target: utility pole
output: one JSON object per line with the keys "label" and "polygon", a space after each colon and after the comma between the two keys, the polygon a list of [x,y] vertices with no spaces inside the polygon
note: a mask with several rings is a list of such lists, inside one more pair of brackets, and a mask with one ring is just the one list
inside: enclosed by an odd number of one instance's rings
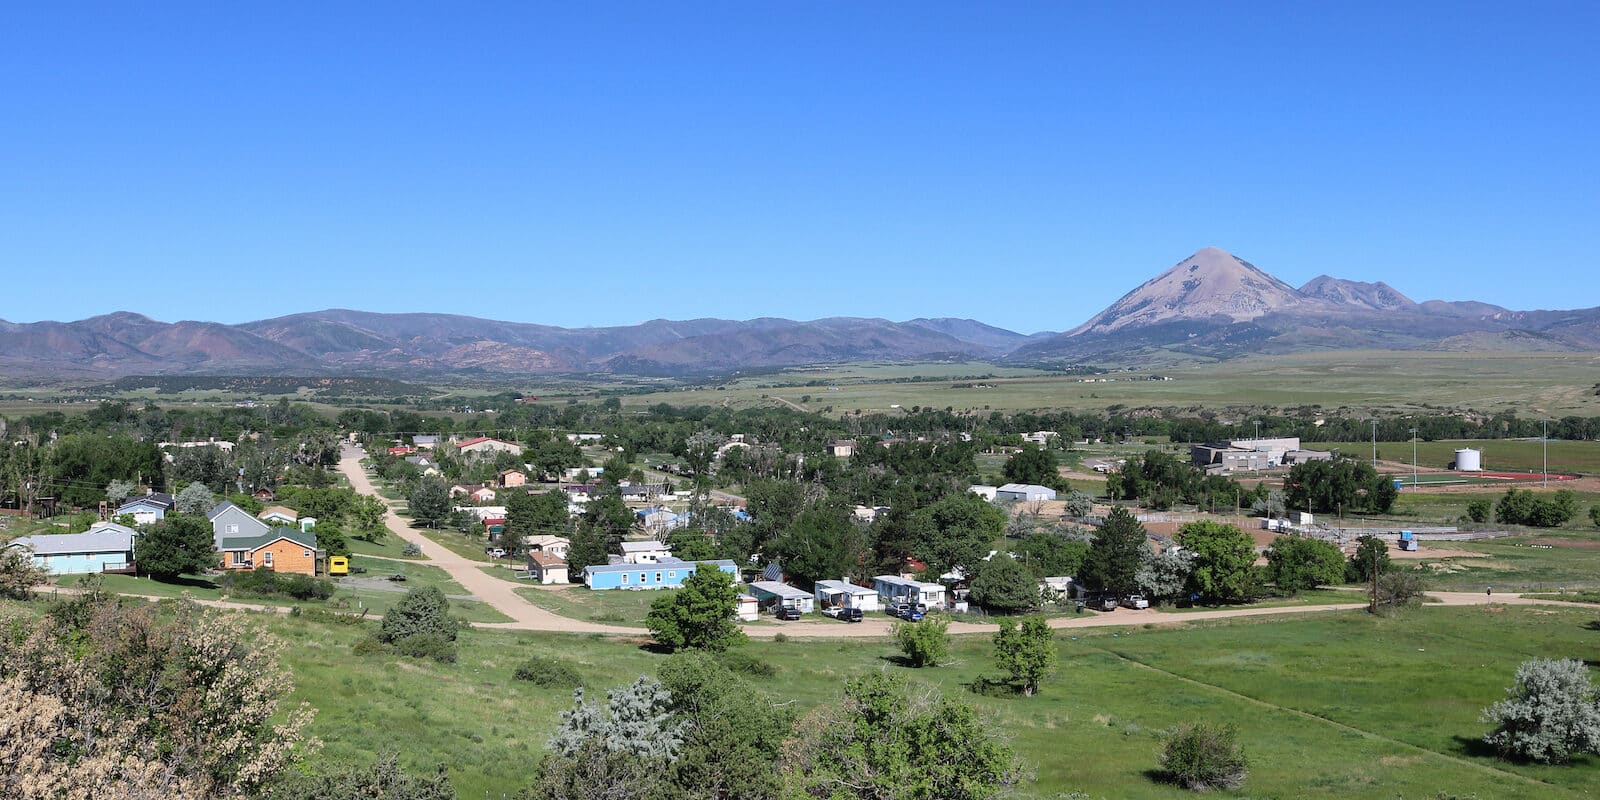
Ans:
{"label": "utility pole", "polygon": [[1417,448],[1417,438],[1418,428],[1411,428],[1410,432],[1412,436],[1413,450],[1413,491],[1415,494],[1418,490]]}
{"label": "utility pole", "polygon": [[1377,568],[1378,560],[1375,553],[1368,553],[1372,556],[1371,561],[1371,590],[1370,613],[1377,614]]}
{"label": "utility pole", "polygon": [[1259,439],[1260,437],[1259,431],[1260,427],[1260,420],[1254,420],[1253,424],[1255,428],[1254,438]]}
{"label": "utility pole", "polygon": [[1542,445],[1543,453],[1543,480],[1542,487],[1548,489],[1548,418],[1541,420],[1543,427]]}
{"label": "utility pole", "polygon": [[1371,420],[1372,432],[1372,463],[1375,470],[1377,466],[1376,435],[1376,432],[1378,421],[1376,419]]}

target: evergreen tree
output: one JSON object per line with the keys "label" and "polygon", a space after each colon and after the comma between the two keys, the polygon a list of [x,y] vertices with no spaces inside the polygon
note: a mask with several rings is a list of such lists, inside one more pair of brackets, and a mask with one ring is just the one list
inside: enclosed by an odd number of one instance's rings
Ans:
{"label": "evergreen tree", "polygon": [[1083,582],[1091,589],[1120,595],[1130,593],[1136,588],[1138,571],[1151,554],[1147,533],[1130,511],[1121,506],[1115,506],[1107,517],[1105,522],[1096,533],[1083,567]]}
{"label": "evergreen tree", "polygon": [[683,588],[674,593],[656,598],[646,619],[646,624],[657,641],[673,649],[691,648],[720,651],[745,640],[745,636],[734,620],[739,594],[731,576],[716,566],[702,564],[684,581]]}

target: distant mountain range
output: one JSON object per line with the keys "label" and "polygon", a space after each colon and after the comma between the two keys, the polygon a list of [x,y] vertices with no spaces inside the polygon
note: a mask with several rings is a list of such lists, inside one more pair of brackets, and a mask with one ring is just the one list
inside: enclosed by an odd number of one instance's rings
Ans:
{"label": "distant mountain range", "polygon": [[1178,357],[1223,359],[1246,354],[1348,349],[1507,351],[1600,351],[1600,309],[1520,312],[1481,302],[1416,302],[1383,282],[1366,283],[1319,276],[1298,289],[1222,249],[1203,248],[1067,333],[1024,335],[968,319],[922,318],[899,322],[870,318],[651,321],[631,326],[574,329],[428,313],[388,314],[333,309],[233,325],[198,321],[162,322],[124,311],[74,322],[0,323],[0,377],[19,379],[104,379],[132,375],[378,375],[397,378],[597,373],[688,375],[867,360],[987,360],[1017,364],[1111,364],[1135,366]]}

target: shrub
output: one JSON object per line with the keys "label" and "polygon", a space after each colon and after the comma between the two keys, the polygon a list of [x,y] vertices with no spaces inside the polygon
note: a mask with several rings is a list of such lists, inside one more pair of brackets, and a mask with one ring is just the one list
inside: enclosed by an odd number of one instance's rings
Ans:
{"label": "shrub", "polygon": [[1248,764],[1243,752],[1237,741],[1237,730],[1231,725],[1221,726],[1203,722],[1183,724],[1168,738],[1160,758],[1160,767],[1169,780],[1193,791],[1206,791],[1212,789],[1232,789],[1242,785],[1247,774]]}
{"label": "shrub", "polygon": [[401,552],[404,557],[419,557],[423,554],[420,546],[413,542],[407,542],[402,548]]}
{"label": "shrub", "polygon": [[774,677],[778,672],[778,667],[771,663],[747,652],[735,649],[719,654],[718,659],[721,664],[733,672],[757,677]]}
{"label": "shrub", "polygon": [[304,575],[278,573],[265,568],[248,571],[228,572],[217,580],[220,586],[239,596],[262,598],[284,598],[300,600],[327,600],[336,590],[331,582]]}
{"label": "shrub", "polygon": [[933,666],[947,657],[949,648],[947,635],[948,621],[940,618],[926,618],[920,622],[910,623],[897,623],[893,629],[893,637],[902,649],[911,665],[916,667]]}
{"label": "shrub", "polygon": [[1573,659],[1536,659],[1525,662],[1517,669],[1514,685],[1506,689],[1507,697],[1484,710],[1483,721],[1497,725],[1484,739],[1505,757],[1547,763],[1561,763],[1580,753],[1600,753],[1600,706],[1596,705],[1597,691],[1583,662]]}
{"label": "shrub", "polygon": [[1472,522],[1479,523],[1489,522],[1493,513],[1493,502],[1487,498],[1479,498],[1470,501],[1467,507],[1467,516]]}
{"label": "shrub", "polygon": [[516,680],[527,681],[541,687],[577,688],[583,685],[582,675],[566,661],[551,657],[536,655],[526,660],[515,669],[513,676]]}
{"label": "shrub", "polygon": [[383,617],[378,637],[381,642],[393,646],[396,652],[417,657],[429,657],[441,662],[452,663],[456,658],[454,642],[460,625],[449,616],[448,600],[437,586],[409,590],[403,599]]}
{"label": "shrub", "polygon": [[436,632],[415,634],[396,641],[393,646],[396,652],[402,655],[418,658],[430,658],[441,663],[456,663],[457,655],[454,639]]}
{"label": "shrub", "polygon": [[1377,590],[1379,604],[1387,606],[1402,606],[1411,605],[1423,595],[1423,583],[1421,577],[1414,572],[1401,572],[1397,571],[1381,574],[1378,580]]}

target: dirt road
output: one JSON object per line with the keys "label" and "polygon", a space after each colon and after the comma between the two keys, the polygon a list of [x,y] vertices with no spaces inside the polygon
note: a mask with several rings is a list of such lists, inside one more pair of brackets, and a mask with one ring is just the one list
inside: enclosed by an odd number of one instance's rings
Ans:
{"label": "dirt road", "polygon": [[[416,543],[429,559],[428,564],[442,568],[471,594],[512,619],[509,623],[475,623],[474,628],[649,636],[645,629],[575,620],[534,606],[514,591],[518,587],[510,581],[490,576],[479,569],[483,563],[460,556],[410,528],[406,520],[396,515],[390,502],[386,520],[389,530],[406,541]],[[1210,620],[1364,609],[1365,602],[1346,603],[1298,606],[1229,608],[1181,613],[1122,610],[1049,619],[1051,628],[1066,629],[1153,624],[1166,626]],[[878,616],[861,623],[845,623],[815,617],[795,622],[743,627],[751,638],[771,638],[781,633],[794,638],[875,638],[887,636],[893,621]],[[1511,595],[1486,596],[1478,593],[1436,592],[1429,595],[1442,601],[1428,605],[1458,606],[1471,605],[1555,605],[1599,609],[1591,604],[1529,599]],[[356,491],[381,497],[360,462],[362,451],[346,445],[339,467]],[[948,629],[951,634],[993,633],[998,627],[991,623],[953,621]],[[232,603],[229,607],[251,607],[247,604]]]}

